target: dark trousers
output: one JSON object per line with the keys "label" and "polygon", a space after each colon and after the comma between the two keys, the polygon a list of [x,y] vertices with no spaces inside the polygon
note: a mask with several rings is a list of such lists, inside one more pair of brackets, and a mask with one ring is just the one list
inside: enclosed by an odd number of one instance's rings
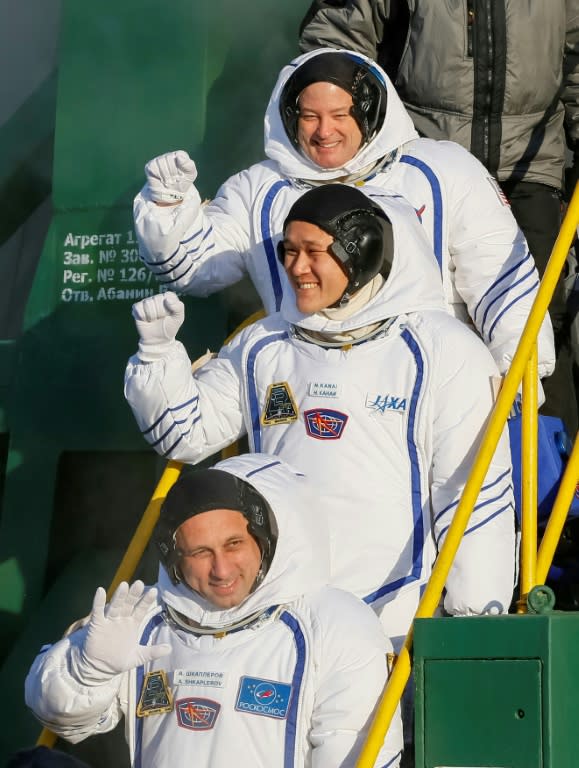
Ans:
{"label": "dark trousers", "polygon": [[[540,275],[542,277],[559,231],[562,218],[562,207],[560,193],[551,186],[530,182],[516,181],[506,182],[501,185],[511,204],[512,211],[526,238]],[[573,360],[570,336],[570,316],[567,306],[564,287],[565,271],[559,279],[549,310],[555,335],[556,363],[554,374],[542,381],[546,399],[541,409],[541,414],[557,416],[563,419],[571,437],[577,432],[578,416],[577,398],[574,385],[572,364]]]}

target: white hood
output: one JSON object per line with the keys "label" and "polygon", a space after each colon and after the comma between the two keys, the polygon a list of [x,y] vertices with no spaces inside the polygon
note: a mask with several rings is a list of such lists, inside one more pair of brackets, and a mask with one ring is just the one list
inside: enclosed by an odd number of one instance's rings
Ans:
{"label": "white hood", "polygon": [[392,224],[393,230],[394,252],[392,268],[384,285],[372,299],[353,315],[344,320],[330,320],[320,313],[305,315],[298,311],[293,290],[285,291],[280,312],[285,320],[304,329],[331,334],[336,334],[362,327],[403,314],[425,310],[445,310],[445,305],[440,270],[431,246],[428,241],[414,209],[402,198],[388,195],[379,188],[365,184],[363,190],[365,194],[382,207]]}
{"label": "white hood", "polygon": [[289,603],[305,593],[317,590],[329,582],[329,537],[326,519],[322,517],[310,481],[303,475],[275,456],[255,453],[235,457],[219,462],[214,468],[229,472],[251,484],[267,501],[273,511],[278,530],[276,550],[268,572],[259,587],[238,606],[225,610],[216,608],[182,583],[174,586],[163,566],[159,570],[158,586],[160,598],[165,603],[202,626],[224,628],[271,606]]}
{"label": "white hood", "polygon": [[264,124],[265,155],[277,164],[281,174],[290,178],[320,181],[336,179],[358,173],[363,169],[374,164],[407,142],[418,137],[410,117],[387,75],[377,64],[367,57],[357,52],[339,49],[367,63],[378,79],[383,82],[387,90],[387,104],[384,122],[378,134],[358,152],[356,156],[342,167],[337,169],[325,170],[310,160],[292,145],[284,129],[279,110],[279,98],[286,81],[303,63],[330,50],[334,53],[336,49],[319,49],[299,56],[282,69],[272,93],[266,112]]}

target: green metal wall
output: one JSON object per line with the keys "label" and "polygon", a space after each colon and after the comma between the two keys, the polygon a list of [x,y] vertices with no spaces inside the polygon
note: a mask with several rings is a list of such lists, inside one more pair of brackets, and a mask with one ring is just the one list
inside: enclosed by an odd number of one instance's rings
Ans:
{"label": "green metal wall", "polygon": [[[254,0],[246,4],[225,0],[175,0],[170,4],[151,0],[102,0],[96,3],[62,1],[57,78],[33,106],[46,118],[43,133],[52,136],[51,93],[56,100],[51,219],[19,330],[9,342],[1,340],[0,441],[7,455],[0,521],[0,643],[5,707],[0,745],[0,762],[12,751],[34,743],[40,727],[23,707],[23,678],[39,646],[56,639],[70,622],[88,611],[95,587],[109,582],[163,465],[145,446],[121,393],[125,361],[137,346],[130,305],[156,285],[136,259],[131,204],[143,181],[143,166],[150,157],[171,149],[186,148],[197,162],[201,195],[211,197],[225,177],[262,158],[263,113],[279,68],[297,53],[297,26],[307,4]],[[255,294],[246,286],[206,300],[188,300],[184,339],[193,356],[219,346],[226,333],[255,305]],[[94,766],[126,765],[122,734],[76,747],[73,751]],[[141,569],[144,577],[155,578],[152,559]],[[31,194],[47,194],[31,183]]]}
{"label": "green metal wall", "polygon": [[546,611],[542,614],[424,619],[416,620],[414,630],[414,675],[416,687],[415,716],[416,768],[440,768],[444,766],[512,768],[573,768],[578,764],[576,738],[577,689],[579,682],[579,664],[576,650],[579,630],[579,612]]}

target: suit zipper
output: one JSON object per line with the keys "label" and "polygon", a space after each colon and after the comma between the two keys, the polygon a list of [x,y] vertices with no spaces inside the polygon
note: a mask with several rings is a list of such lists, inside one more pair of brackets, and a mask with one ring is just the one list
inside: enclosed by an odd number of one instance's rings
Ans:
{"label": "suit zipper", "polygon": [[493,37],[491,0],[486,0],[486,15],[485,13],[487,40],[486,83],[484,120],[483,143],[483,148],[484,164],[488,169],[490,162],[490,118],[493,82],[494,37]]}
{"label": "suit zipper", "polygon": [[474,0],[467,0],[467,56],[472,59],[473,55],[473,29],[475,16],[474,5]]}

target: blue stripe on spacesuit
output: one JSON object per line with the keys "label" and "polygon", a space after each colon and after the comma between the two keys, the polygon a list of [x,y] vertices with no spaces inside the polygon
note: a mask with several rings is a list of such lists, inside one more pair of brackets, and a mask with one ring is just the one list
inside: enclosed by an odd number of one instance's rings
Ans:
{"label": "blue stripe on spacesuit", "polygon": [[516,303],[537,288],[539,284],[539,280],[537,280],[532,286],[518,296],[513,299],[496,317],[490,329],[488,334],[489,338],[489,343],[493,338],[493,331],[503,315]]}
{"label": "blue stripe on spacesuit", "polygon": [[[203,227],[195,233],[190,237],[186,239],[180,241],[180,244],[184,245],[190,242],[201,234],[203,230]],[[203,240],[207,237],[207,236],[212,230],[212,225],[211,225],[208,230],[206,234],[204,235]]]}
{"label": "blue stripe on spacesuit", "polygon": [[[473,512],[481,509],[488,505],[499,501],[508,491],[512,491],[512,485],[509,484],[500,494],[479,504],[474,507]],[[444,527],[438,535],[436,539],[437,548],[441,538],[446,532],[450,526],[450,524]],[[470,529],[467,529],[467,532],[474,530],[481,525],[490,520],[496,515],[494,514],[482,522],[475,525]],[[496,514],[513,505],[509,503],[509,505],[502,507]]]}
{"label": "blue stripe on spacesuit", "polygon": [[[189,414],[186,419],[179,420],[175,420],[166,432],[159,438],[155,442],[150,443],[151,447],[155,447],[165,439],[171,432],[176,426],[186,423],[189,419],[192,414]],[[192,421],[191,426],[198,422],[201,418],[201,413]],[[177,442],[179,442],[182,437],[188,434],[191,431],[191,427],[187,432],[181,434],[181,435]],[[174,444],[164,455],[170,452],[176,444],[175,442]]]}
{"label": "blue stripe on spacesuit", "polygon": [[255,377],[255,366],[257,355],[267,346],[272,343],[288,338],[288,332],[280,332],[263,338],[254,344],[251,348],[247,358],[247,387],[254,448],[254,452],[261,452],[261,437],[259,405]]}
{"label": "blue stripe on spacesuit", "polygon": [[[510,503],[500,508],[483,520],[477,523],[465,531],[464,536],[466,536],[473,532],[479,528],[485,525],[504,512],[509,509],[513,510],[514,514],[514,508],[512,503]],[[449,528],[451,526],[446,526],[441,532],[438,537],[436,541],[437,548],[439,547],[440,539]]]}
{"label": "blue stripe on spacesuit", "polygon": [[265,196],[260,217],[261,233],[271,278],[275,301],[275,312],[280,310],[283,293],[281,282],[278,270],[278,260],[271,234],[270,215],[274,200],[280,190],[284,187],[290,185],[289,180],[280,180],[275,182]]}
{"label": "blue stripe on spacesuit", "polygon": [[253,475],[263,471],[277,465],[281,464],[281,461],[273,461],[273,462],[253,470],[246,474],[246,477],[250,477]]}
{"label": "blue stripe on spacesuit", "polygon": [[411,467],[412,504],[415,533],[413,544],[413,573],[417,578],[422,567],[423,529],[422,501],[420,467],[415,439],[416,425],[416,411],[424,377],[424,363],[419,345],[408,329],[404,329],[401,336],[413,354],[417,371],[415,386],[412,394],[408,418],[407,436],[408,450]]}
{"label": "blue stripe on spacesuit", "polygon": [[[181,260],[176,264],[172,266],[167,270],[162,272],[154,270],[157,277],[160,278],[165,275],[175,271],[191,254],[197,253],[201,248],[204,241],[211,231],[211,228],[204,237],[201,243],[196,247],[186,251]],[[195,258],[190,260],[192,265],[204,255],[215,247],[215,243],[211,243],[204,251]],[[162,281],[166,283],[173,282],[180,278],[175,278],[170,281]]]}
{"label": "blue stripe on spacesuit", "polygon": [[[145,435],[157,426],[158,426],[163,419],[168,413],[180,410],[184,408],[192,403],[196,403],[200,397],[196,396],[183,403],[173,407],[168,407],[154,423],[149,427],[140,434]],[[195,411],[198,406],[194,406],[196,407],[191,409],[191,414]]]}
{"label": "blue stripe on spacesuit", "polygon": [[280,620],[286,624],[293,633],[296,650],[296,662],[291,686],[292,690],[286,721],[286,726],[283,768],[294,768],[296,745],[296,736],[300,695],[305,667],[306,655],[306,644],[303,632],[296,618],[286,611],[280,614]]}
{"label": "blue stripe on spacesuit", "polygon": [[[190,255],[200,250],[204,242],[214,229],[211,224],[201,239],[198,246],[186,251],[182,258],[176,265],[172,265],[168,270],[160,271],[158,268],[167,264],[177,255],[181,246],[189,242],[200,235],[204,229],[200,230],[186,240],[181,241],[173,253],[166,259],[160,262],[154,261],[152,262],[143,258],[142,261],[149,266],[159,279],[164,275],[174,272]],[[171,280],[160,280],[163,284],[168,284],[180,279],[189,272],[195,262],[203,255],[215,247],[215,242],[208,247],[196,258],[191,260],[190,266],[182,275]]]}
{"label": "blue stripe on spacesuit", "polygon": [[473,313],[473,320],[476,321],[479,308],[483,302],[491,292],[495,290],[499,284],[509,277],[513,272],[518,270],[525,262],[531,260],[531,255],[528,250],[525,258],[524,258],[518,262],[506,272],[496,279],[480,298]]}
{"label": "blue stripe on spacesuit", "polygon": [[512,503],[509,503],[496,511],[491,515],[484,520],[474,525],[466,530],[464,536],[468,535],[479,528],[485,525],[493,519],[507,510],[510,509],[514,512],[514,508]]}
{"label": "blue stripe on spacesuit", "polygon": [[[199,257],[196,259],[192,259],[190,264],[188,268],[180,275],[170,280],[160,280],[164,285],[168,285],[184,278],[193,268],[195,264]],[[213,243],[204,251],[203,256],[215,247],[215,243]]]}
{"label": "blue stripe on spacesuit", "polygon": [[[488,305],[484,313],[480,329],[480,333],[484,336],[484,327],[486,323],[488,314],[492,306],[501,298],[522,282],[527,281],[535,272],[534,264],[528,272],[513,283],[505,288],[498,294],[493,299]],[[489,336],[490,338],[490,331]]]}
{"label": "blue stripe on spacesuit", "polygon": [[416,340],[407,328],[402,332],[401,337],[413,354],[417,372],[409,407],[406,439],[410,466],[412,512],[414,525],[412,547],[412,569],[409,575],[384,585],[374,592],[363,598],[364,602],[370,604],[381,597],[398,589],[407,584],[419,579],[422,568],[422,554],[424,542],[424,530],[420,470],[415,434],[417,405],[420,397],[424,378],[424,362],[420,348]]}
{"label": "blue stripe on spacesuit", "polygon": [[200,414],[192,421],[191,426],[187,431],[180,434],[179,438],[161,455],[164,457],[168,457],[173,451],[177,445],[181,442],[183,438],[188,436],[190,433],[194,424],[196,424],[201,418],[201,414]]}
{"label": "blue stripe on spacesuit", "polygon": [[177,247],[171,255],[166,259],[162,261],[157,261],[151,262],[144,258],[141,260],[146,264],[152,267],[165,265],[167,263],[178,253],[180,246],[189,242],[200,235],[204,229],[202,228],[186,240],[179,241],[179,243]]}
{"label": "blue stripe on spacesuit", "polygon": [[416,168],[422,172],[426,178],[431,188],[433,207],[433,248],[439,267],[442,273],[442,264],[443,258],[442,251],[443,213],[442,195],[439,181],[434,171],[423,161],[417,158],[407,155],[402,155],[399,160]]}
{"label": "blue stripe on spacesuit", "polygon": [[155,447],[169,435],[171,431],[175,428],[176,424],[174,421],[169,428],[155,441],[151,443],[151,447]]}
{"label": "blue stripe on spacesuit", "polygon": [[[506,477],[510,475],[511,470],[507,469],[492,482],[486,485],[481,488],[481,493],[488,490],[498,483]],[[448,505],[437,514],[434,518],[434,524],[447,512],[454,507],[458,506],[459,498]],[[509,484],[503,493],[510,487],[513,487]],[[477,509],[476,505],[474,509]]]}
{"label": "blue stripe on spacesuit", "polygon": [[[142,665],[136,669],[135,713],[135,738],[134,753],[135,755],[133,764],[134,768],[141,768],[142,764],[142,736],[143,722],[144,718],[136,716],[136,709],[140,696],[144,680],[144,666]],[[152,632],[163,620],[162,614],[158,613],[148,622],[143,631],[140,641],[140,645],[146,645]]]}
{"label": "blue stripe on spacesuit", "polygon": [[388,768],[394,764],[397,759],[401,757],[403,751],[399,751],[396,755],[380,768]]}

